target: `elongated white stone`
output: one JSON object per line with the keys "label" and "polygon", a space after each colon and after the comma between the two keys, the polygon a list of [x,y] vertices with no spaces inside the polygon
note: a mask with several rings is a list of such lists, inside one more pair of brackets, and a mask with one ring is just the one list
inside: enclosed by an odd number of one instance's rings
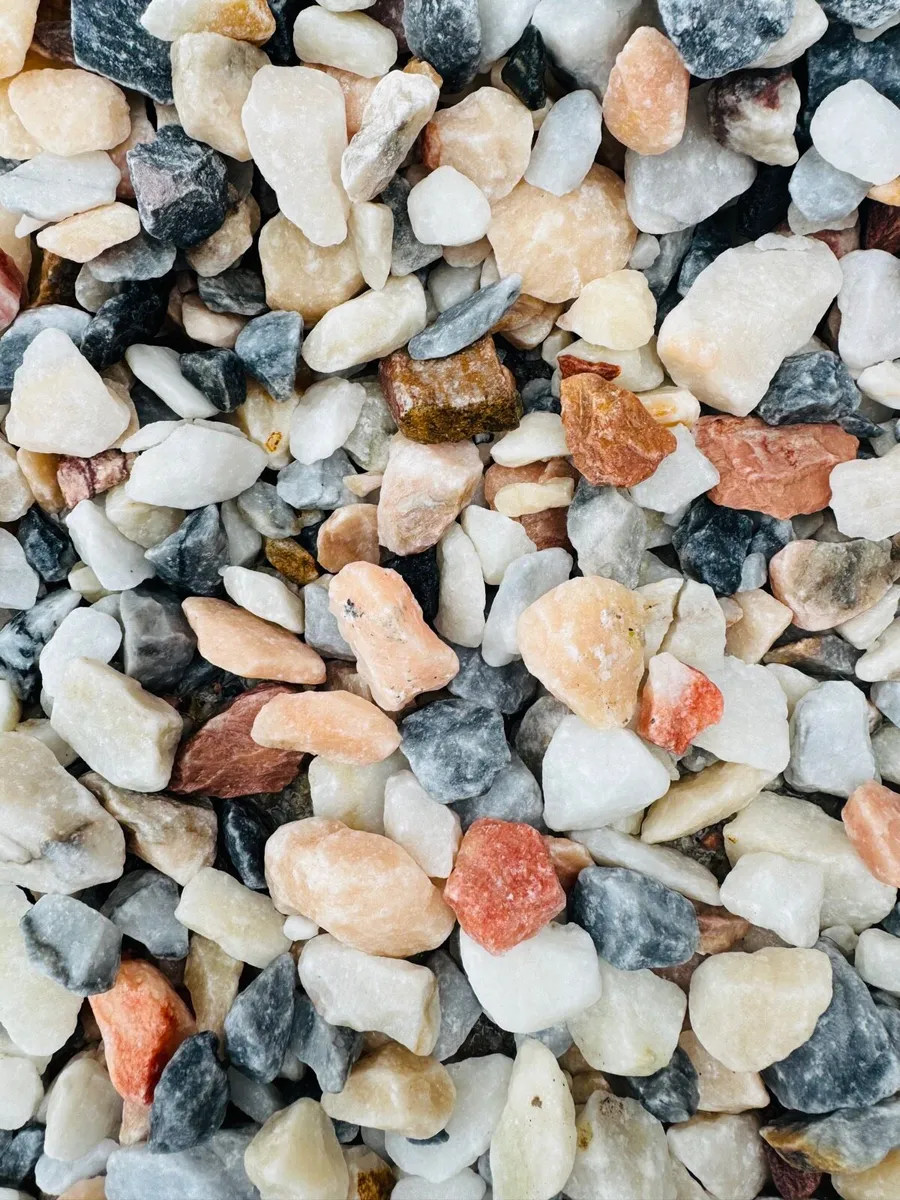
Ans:
{"label": "elongated white stone", "polygon": [[68,662],[73,658],[88,657],[107,664],[116,653],[122,641],[122,630],[117,620],[108,614],[93,608],[79,608],[72,611],[62,622],[41,653],[39,663],[44,693],[52,699],[61,684]]}
{"label": "elongated white stone", "polygon": [[401,278],[391,277],[380,291],[370,291],[333,308],[320,320],[303,342],[302,357],[313,370],[325,373],[340,371],[387,355],[403,346],[427,325],[427,307],[424,289],[416,276],[412,274]]}
{"label": "elongated white stone", "polygon": [[202,392],[182,376],[180,368],[180,355],[169,347],[138,344],[129,347],[125,354],[126,361],[135,375],[174,411],[184,418],[203,418],[215,416],[218,411]]}
{"label": "elongated white stone", "polygon": [[284,918],[277,912],[268,896],[252,891],[227,873],[205,866],[185,885],[179,904],[174,913],[175,918],[189,929],[215,942],[231,957],[261,969],[290,949],[290,942],[283,932]]}
{"label": "elongated white stone", "polygon": [[148,450],[139,456],[125,485],[126,494],[130,499],[148,504],[185,509],[193,509],[235,497],[255,483],[267,465],[266,452],[246,438],[226,432],[227,426],[187,425],[179,428],[163,443]]}
{"label": "elongated white stone", "polygon": [[144,556],[144,548],[126,538],[106,516],[100,503],[87,499],[79,502],[66,519],[70,535],[81,558],[93,571],[102,586],[109,591],[119,591],[131,588],[155,575],[155,568]]}
{"label": "elongated white stone", "polygon": [[42,153],[0,177],[0,206],[8,212],[26,214],[40,224],[61,221],[75,214],[114,202],[121,174],[109,155],[101,150],[64,158],[51,153]]}
{"label": "elongated white stone", "polygon": [[227,593],[237,604],[264,620],[272,622],[294,633],[302,634],[304,630],[304,607],[302,598],[291,591],[281,579],[263,572],[250,570],[242,566],[229,566],[222,571],[224,585]]}
{"label": "elongated white stone", "polygon": [[22,547],[12,533],[4,529],[0,529],[0,604],[3,608],[17,610],[28,609],[36,602],[41,579],[27,561]]}

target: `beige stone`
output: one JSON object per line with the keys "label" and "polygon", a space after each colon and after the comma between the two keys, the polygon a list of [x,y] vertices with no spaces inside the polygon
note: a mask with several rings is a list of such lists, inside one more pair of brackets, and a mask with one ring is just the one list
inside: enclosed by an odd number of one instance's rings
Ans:
{"label": "beige stone", "polygon": [[254,45],[210,32],[184,34],[176,39],[171,48],[173,90],[175,103],[182,126],[188,135],[239,161],[248,161],[251,156],[240,116],[255,73],[270,62],[268,56]]}
{"label": "beige stone", "polygon": [[893,1200],[900,1189],[900,1148],[893,1150],[879,1163],[862,1172],[834,1172],[831,1176],[831,1183],[837,1193],[846,1200]]}
{"label": "beige stone", "polygon": [[377,565],[380,560],[377,525],[377,507],[372,504],[354,504],[335,509],[318,531],[316,558],[326,571],[337,574],[344,566],[356,561],[366,561]]}
{"label": "beige stone", "polygon": [[642,632],[645,611],[641,597],[612,580],[591,576],[568,580],[546,593],[526,609],[518,621],[518,643],[527,669],[558,699],[594,728],[616,728],[626,725],[633,715],[643,669]]}
{"label": "beige stone", "polygon": [[303,1098],[269,1118],[255,1136],[244,1153],[244,1167],[250,1180],[259,1190],[263,1200],[341,1200],[348,1195],[349,1173],[332,1123],[321,1104],[311,1099]]}
{"label": "beige stone", "polygon": [[266,844],[266,877],[274,902],[281,912],[306,916],[347,944],[366,953],[391,957],[407,957],[439,946],[451,932],[456,919],[439,892],[406,851],[386,837],[350,829],[340,821],[314,817],[281,826]]}
{"label": "beige stone", "polygon": [[294,750],[326,757],[333,761],[363,765],[384,760],[400,746],[401,737],[395,724],[372,703],[346,691],[335,690],[324,692],[307,692],[293,695],[285,694],[273,698],[261,709],[254,722],[251,735],[257,744],[273,748]]}
{"label": "beige stone", "polygon": [[239,675],[255,679],[271,679],[296,683],[317,684],[325,681],[325,666],[318,654],[285,629],[260,619],[245,610],[216,599],[192,597],[183,602],[184,613],[198,638],[198,650],[207,661]]}
{"label": "beige stone", "polygon": [[647,843],[669,842],[718,822],[738,812],[750,804],[772,778],[772,773],[742,764],[718,762],[694,775],[689,773],[671,786],[667,794],[649,808],[641,829],[641,840]]}
{"label": "beige stone", "polygon": [[126,538],[146,548],[157,545],[176,530],[185,518],[185,512],[181,509],[152,505],[132,500],[128,497],[123,483],[107,492],[105,498],[105,514],[110,521]]}
{"label": "beige stone", "polygon": [[7,78],[15,75],[22,70],[28,49],[32,39],[40,0],[5,0],[3,7],[0,11],[0,78]]}
{"label": "beige stone", "polygon": [[248,318],[235,313],[217,313],[208,308],[196,292],[184,296],[181,315],[181,320],[186,334],[192,339],[214,348],[233,349],[238,337],[247,323]]}
{"label": "beige stone", "polygon": [[380,291],[371,290],[330,310],[304,340],[302,354],[305,361],[312,370],[324,373],[337,372],[385,357],[404,345],[427,325],[427,304],[424,290],[415,273],[402,277],[390,277]]}
{"label": "beige stone", "polygon": [[700,403],[687,389],[667,385],[641,393],[638,398],[655,420],[669,428],[680,424],[690,428],[696,423],[700,415]]}
{"label": "beige stone", "polygon": [[366,1146],[349,1146],[343,1151],[350,1178],[347,1200],[388,1200],[395,1184],[393,1169],[384,1160]]}
{"label": "beige stone", "polygon": [[422,156],[426,167],[452,166],[475,182],[492,203],[508,195],[522,178],[529,163],[533,133],[531,114],[517,98],[493,87],[481,87],[457,104],[437,112],[425,129],[422,144]]}
{"label": "beige stone", "polygon": [[42,148],[39,142],[31,136],[11,106],[8,95],[11,80],[0,80],[0,157],[21,161],[30,159],[41,153]]}
{"label": "beige stone", "polygon": [[211,31],[239,40],[260,44],[267,42],[275,32],[276,23],[266,0],[151,0],[140,21],[152,36],[171,42],[184,33]]}
{"label": "beige stone", "polygon": [[391,441],[389,458],[382,483],[378,508],[378,534],[380,543],[395,554],[406,555],[420,552],[436,544],[445,531],[472,498],[481,479],[482,463],[476,446],[471,442],[424,444],[411,441],[398,433]]}
{"label": "beige stone", "polygon": [[64,499],[57,480],[57,472],[59,460],[59,455],[34,452],[20,448],[16,452],[16,461],[31,490],[36,502],[43,511],[55,514],[65,507]]}
{"label": "beige stone", "polygon": [[231,419],[235,426],[266,453],[269,469],[278,470],[290,463],[289,440],[291,419],[299,401],[299,396],[295,395],[283,402],[276,401],[253,377],[247,377],[247,400],[236,410]]}
{"label": "beige stone", "polygon": [[698,1074],[699,1098],[699,1111],[736,1113],[769,1106],[769,1095],[761,1077],[757,1071],[732,1071],[706,1051],[692,1030],[684,1030],[679,1040],[679,1045],[688,1056]]}
{"label": "beige stone", "polygon": [[638,271],[627,269],[618,271],[588,283],[570,308],[557,322],[560,328],[571,331],[591,343],[622,351],[637,349],[646,344],[653,335],[656,315],[656,302],[644,275]]}
{"label": "beige stone", "polygon": [[735,593],[733,598],[742,610],[742,618],[726,630],[726,650],[728,654],[736,657],[747,663],[758,663],[792,621],[794,616],[789,608],[767,592],[760,589]]}
{"label": "beige stone", "polygon": [[73,262],[86,263],[111,247],[136,237],[141,229],[140,221],[136,210],[120,202],[116,202],[71,217],[38,233],[36,240],[40,247]]}
{"label": "beige stone", "polygon": [[290,941],[283,933],[283,918],[266,895],[253,891],[223,871],[205,867],[187,883],[174,916],[187,928],[217,943],[226,953],[243,962],[261,969],[290,949]]}
{"label": "beige stone", "polygon": [[388,1044],[368,1055],[354,1066],[342,1092],[322,1094],[322,1107],[334,1119],[367,1126],[418,1139],[430,1138],[442,1129],[452,1114],[457,1089],[445,1067],[430,1057],[416,1055],[400,1045]]}
{"label": "beige stone", "polygon": [[270,308],[300,312],[307,324],[314,324],[330,310],[355,296],[365,285],[354,240],[350,236],[337,245],[321,246],[309,240],[297,226],[279,213],[262,228],[259,239],[259,254],[265,282],[267,303]]}
{"label": "beige stone", "polygon": [[224,1021],[235,999],[244,965],[240,960],[232,957],[216,942],[196,933],[191,938],[188,956],[185,962],[184,983],[191,997],[191,1003],[196,1019],[198,1032],[208,1030],[216,1033],[221,1043],[224,1033]]}
{"label": "beige stone", "polygon": [[248,196],[229,212],[222,226],[209,238],[185,252],[189,265],[202,277],[214,277],[234,265],[241,256],[252,246],[254,235],[259,228],[260,216],[258,204],[252,196]]}
{"label": "beige stone", "polygon": [[27,131],[46,151],[66,156],[114,148],[130,135],[131,119],[127,100],[122,90],[109,80],[79,69],[46,69],[25,72],[10,83],[8,94],[9,103]]}
{"label": "beige stone", "polygon": [[0,250],[8,255],[21,272],[25,280],[29,276],[32,257],[30,236],[18,236],[16,232],[20,221],[19,214],[9,212],[0,206]]}
{"label": "beige stone", "polygon": [[301,62],[322,63],[369,78],[383,76],[393,65],[397,56],[397,39],[391,30],[365,13],[357,11],[330,11],[321,5],[307,6],[298,15],[293,26],[293,47]]}
{"label": "beige stone", "polygon": [[367,202],[353,204],[349,219],[350,234],[361,271],[367,285],[376,290],[384,286],[390,273],[394,223],[393,214],[387,205]]}
{"label": "beige stone", "polygon": [[16,450],[0,437],[0,524],[16,521],[25,514],[34,502],[35,498],[17,459]]}

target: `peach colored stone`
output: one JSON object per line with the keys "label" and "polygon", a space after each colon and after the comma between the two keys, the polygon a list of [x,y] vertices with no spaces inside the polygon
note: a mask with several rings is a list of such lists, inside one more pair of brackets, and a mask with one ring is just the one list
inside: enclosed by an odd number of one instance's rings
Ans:
{"label": "peach colored stone", "polygon": [[122,962],[113,989],[88,998],[103,1039],[107,1068],[112,1084],[123,1099],[149,1105],[162,1070],[183,1040],[195,1032],[195,1022],[189,1010],[160,971],[143,959]]}
{"label": "peach colored stone", "polygon": [[401,740],[396,724],[372,703],[347,691],[333,690],[281,695],[272,699],[261,708],[252,727],[251,736],[258,745],[319,755],[336,762],[364,765],[383,761],[399,747]]}
{"label": "peach colored stone", "polygon": [[482,462],[476,446],[470,441],[429,445],[410,441],[400,433],[391,440],[388,462],[384,472],[378,508],[378,541],[393,553],[405,556],[423,551],[433,546],[472,498],[482,478]]}
{"label": "peach colored stone", "polygon": [[105,1200],[106,1194],[104,1177],[96,1176],[78,1182],[61,1194],[59,1200]]}
{"label": "peach colored stone", "polygon": [[12,323],[19,311],[21,305],[27,296],[24,277],[16,264],[8,254],[0,248],[0,333]]}
{"label": "peach colored stone", "polygon": [[643,670],[643,640],[644,606],[640,596],[612,580],[596,576],[574,578],[551,589],[525,610],[518,622],[519,647],[527,669],[555,696],[588,724],[600,729],[626,726],[633,714]]}
{"label": "peach colored stone", "polygon": [[136,237],[141,229],[137,210],[118,201],[108,205],[75,215],[38,233],[36,240],[39,246],[73,262],[86,263],[111,247]]}
{"label": "peach colored stone", "polygon": [[568,891],[573,887],[581,870],[594,865],[592,857],[586,849],[579,843],[567,838],[544,835],[544,841],[558,878],[563,888]]}
{"label": "peach colored stone", "polygon": [[183,33],[210,31],[238,40],[263,46],[276,32],[276,21],[266,0],[152,0],[140,21],[150,34],[170,42]]}
{"label": "peach colored stone", "polygon": [[651,658],[641,698],[638,733],[648,741],[681,756],[694,738],[707,727],[721,720],[724,708],[722,692],[701,672],[682,663],[671,653],[662,653]]}
{"label": "peach colored stone", "polygon": [[508,467],[494,462],[484,474],[484,488],[485,500],[492,509],[497,493],[504,488],[517,484],[527,483],[544,484],[558,478],[575,480],[578,474],[566,458],[553,458],[517,467]]}
{"label": "peach colored stone", "polygon": [[878,185],[871,188],[867,195],[868,198],[880,203],[891,206],[900,206],[900,177],[897,178],[884,185]]}
{"label": "peach colored stone", "polygon": [[325,665],[319,655],[287,630],[259,618],[245,610],[217,599],[192,597],[183,602],[183,610],[198,640],[198,652],[208,661],[237,675],[255,679],[270,679],[299,684],[317,684],[325,681]]}
{"label": "peach colored stone", "polygon": [[493,217],[488,233],[501,277],[519,273],[524,292],[549,302],[562,302],[578,296],[586,283],[626,266],[638,232],[627,213],[623,181],[610,169],[594,164],[579,187],[560,197],[521,181],[508,196],[493,205]]}
{"label": "peach colored stone", "polygon": [[799,628],[813,632],[829,629],[865,612],[881,599],[894,580],[897,571],[888,545],[864,539],[835,543],[805,539],[789,543],[769,561],[769,579],[774,596],[791,610],[794,622]]}
{"label": "peach colored stone", "polygon": [[757,417],[702,416],[694,428],[696,446],[720,472],[720,482],[708,492],[710,499],[726,507],[756,510],[781,519],[818,512],[829,505],[831,497],[830,472],[837,464],[855,459],[859,443],[857,438],[833,424],[806,424],[770,426]]}
{"label": "peach colored stone", "polygon": [[675,436],[651,416],[634,394],[597,374],[572,375],[561,383],[562,420],[568,445],[576,466],[591,484],[630,487],[650,477],[665,457],[677,448]]}
{"label": "peach colored stone", "polygon": [[342,635],[356,654],[359,673],[371,689],[373,698],[381,709],[398,712],[420,693],[438,690],[455,677],[459,669],[457,655],[425,624],[420,607],[405,581],[394,571],[358,561],[347,566],[333,579],[329,589],[329,603]]}
{"label": "peach colored stone", "polygon": [[529,163],[533,133],[532,115],[516,97],[492,87],[481,87],[457,104],[436,112],[422,134],[422,160],[432,170],[442,166],[451,166],[474,181],[492,203],[508,195],[522,178]]}
{"label": "peach colored stone", "polygon": [[711,906],[699,901],[692,901],[697,913],[697,920],[700,933],[699,952],[704,955],[726,952],[746,936],[752,926],[749,921],[721,907]]}
{"label": "peach colored stone", "polygon": [[341,1093],[323,1093],[321,1103],[326,1113],[334,1119],[356,1124],[371,1125],[378,1129],[422,1140],[433,1136],[443,1129],[453,1112],[456,1091],[452,1078],[444,1066],[431,1057],[417,1055],[399,1044],[389,1043],[363,1058],[354,1066]]}
{"label": "peach colored stone", "polygon": [[900,796],[889,788],[869,780],[854,790],[840,814],[846,832],[855,849],[871,873],[880,881],[893,887],[900,887]]}
{"label": "peach colored stone", "polygon": [[322,247],[311,242],[296,225],[279,213],[262,228],[259,237],[259,254],[266,287],[266,300],[270,308],[300,312],[306,323],[315,323],[331,309],[355,296],[363,288],[364,283],[352,237],[336,245]]}
{"label": "peach colored stone", "polygon": [[673,43],[654,27],[642,26],[633,33],[617,57],[611,72],[603,103],[603,119],[608,131],[624,145],[642,155],[658,155],[680,143],[685,127],[690,75]]}
{"label": "peach colored stone", "polygon": [[327,571],[336,574],[345,566],[356,561],[364,561],[378,565],[380,558],[377,523],[378,517],[377,507],[372,504],[354,504],[335,509],[318,531],[316,556],[321,566]]}
{"label": "peach colored stone", "polygon": [[4,0],[3,6],[0,10],[0,79],[16,75],[22,70],[34,32],[39,4],[39,0]]}
{"label": "peach colored stone", "polygon": [[265,853],[266,880],[278,911],[306,916],[344,943],[369,954],[403,958],[438,947],[452,931],[456,919],[436,887],[402,847],[384,836],[355,830],[336,820],[314,817],[282,825],[267,842]]}
{"label": "peach colored stone", "polygon": [[344,96],[348,139],[353,137],[360,129],[365,108],[372,93],[380,80],[381,76],[363,77],[342,69],[326,65],[309,63],[304,64],[329,75],[339,83]]}
{"label": "peach colored stone", "polygon": [[109,80],[79,69],[52,69],[25,71],[10,83],[8,95],[10,104],[27,131],[46,151],[65,156],[114,148],[128,137],[131,131],[131,117],[125,93]]}
{"label": "peach colored stone", "polygon": [[794,619],[790,608],[762,589],[737,592],[733,599],[743,613],[741,619],[728,627],[726,633],[726,653],[748,663],[758,663]]}

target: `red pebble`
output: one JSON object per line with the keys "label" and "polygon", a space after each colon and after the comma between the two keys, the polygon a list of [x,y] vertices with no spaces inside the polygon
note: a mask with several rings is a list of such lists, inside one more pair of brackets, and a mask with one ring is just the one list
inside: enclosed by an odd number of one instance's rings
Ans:
{"label": "red pebble", "polygon": [[665,653],[654,656],[650,661],[648,676],[642,692],[638,731],[643,738],[677,755],[683,754],[693,739],[701,732],[721,719],[724,705],[722,693],[703,673],[682,663],[672,654]]}
{"label": "red pebble", "polygon": [[146,1105],[151,1103],[156,1085],[164,1068],[180,1044],[196,1030],[194,1019],[187,1007],[160,971],[144,960],[129,960],[122,963],[112,990],[90,997],[90,1004],[103,1038],[108,1073],[115,1089],[124,1100]]}
{"label": "red pebble", "polygon": [[490,953],[501,954],[538,933],[565,905],[565,895],[544,840],[539,832],[529,825],[490,818],[476,820],[463,837],[454,868],[444,889],[444,899],[455,913],[463,930]]}
{"label": "red pebble", "polygon": [[12,323],[19,311],[22,302],[25,285],[24,277],[18,267],[9,255],[0,249],[0,331],[4,330]]}
{"label": "red pebble", "polygon": [[789,1164],[767,1143],[763,1141],[763,1149],[767,1160],[774,1185],[783,1200],[808,1200],[818,1188],[822,1178],[822,1172],[814,1171],[803,1171]]}
{"label": "red pebble", "polygon": [[82,458],[70,456],[61,456],[57,470],[57,482],[62,493],[67,507],[72,508],[81,501],[107,491],[128,479],[135,455],[126,455],[121,450],[111,449],[89,458]]}

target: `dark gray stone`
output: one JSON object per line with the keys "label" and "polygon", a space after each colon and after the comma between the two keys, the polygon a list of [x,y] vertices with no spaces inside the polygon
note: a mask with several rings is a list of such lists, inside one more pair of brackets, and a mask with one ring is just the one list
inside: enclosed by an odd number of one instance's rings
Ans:
{"label": "dark gray stone", "polygon": [[294,1010],[295,983],[297,975],[296,963],[290,954],[283,954],[271,962],[236,998],[225,1020],[224,1030],[227,1053],[232,1064],[251,1078],[266,1083],[276,1079],[290,1042]]}
{"label": "dark gray stone", "polygon": [[675,530],[672,541],[682,569],[688,577],[710,585],[717,595],[730,596],[740,588],[742,566],[748,552],[753,533],[753,520],[747,513],[715,504],[704,496],[694,503]]}
{"label": "dark gray stone", "polygon": [[150,341],[159,333],[166,315],[167,297],[156,282],[130,284],[104,303],[94,316],[84,334],[81,345],[81,352],[99,372],[121,360],[130,345]]}
{"label": "dark gray stone", "polygon": [[173,245],[158,241],[142,231],[136,237],[109,248],[86,265],[95,279],[110,284],[157,279],[167,274],[174,266],[177,248]]}
{"label": "dark gray stone", "polygon": [[108,78],[121,85],[145,94],[163,104],[171,104],[173,99],[169,44],[149,34],[139,22],[147,6],[146,0],[71,0],[71,29],[76,63],[80,66]]}
{"label": "dark gray stone", "polygon": [[7,679],[16,695],[23,700],[29,700],[36,696],[40,683],[38,660],[41,651],[66,616],[81,603],[81,596],[69,589],[59,589],[40,600],[30,609],[20,612],[0,630],[0,678]]}
{"label": "dark gray stone", "polygon": [[112,988],[119,969],[122,934],[113,922],[73,896],[48,894],[41,897],[21,919],[20,926],[29,960],[33,967],[70,991],[85,996],[101,993]]}
{"label": "dark gray stone", "polygon": [[460,671],[448,685],[448,690],[455,696],[495,707],[505,714],[513,714],[522,709],[534,696],[537,686],[537,680],[530,675],[522,661],[518,660],[500,667],[492,667],[486,664],[479,649],[453,645],[460,663]]}
{"label": "dark gray stone", "polygon": [[221,313],[233,313],[250,317],[258,316],[266,311],[265,286],[261,275],[257,272],[242,268],[232,268],[214,277],[198,277],[198,286],[201,299],[211,311]]}
{"label": "dark gray stone", "polygon": [[140,143],[128,152],[127,159],[142,225],[148,235],[181,248],[189,248],[205,240],[221,227],[227,213],[227,171],[224,158],[211,148],[188,137],[180,125],[167,125],[159,130],[156,140],[151,143]]}
{"label": "dark gray stone", "polygon": [[154,565],[159,577],[173,587],[190,595],[212,596],[220,592],[222,585],[220,569],[228,565],[228,543],[217,505],[210,504],[189,514],[176,531],[162,542],[146,551],[145,558]]}
{"label": "dark gray stone", "polygon": [[846,367],[837,355],[823,350],[798,355],[785,359],[773,378],[765,395],[758,405],[754,414],[771,425],[810,423],[825,423],[837,421],[853,412],[860,402],[860,394]]}
{"label": "dark gray stone", "polygon": [[412,338],[408,345],[408,355],[417,360],[445,358],[471,345],[490,331],[521,295],[522,280],[520,275],[511,275],[481,289],[440,314],[433,324]]}
{"label": "dark gray stone", "polygon": [[645,1077],[626,1077],[628,1087],[631,1094],[652,1115],[664,1123],[674,1123],[688,1120],[696,1113],[699,1103],[699,1081],[697,1072],[685,1051],[678,1047],[669,1063],[657,1072]]}
{"label": "dark gray stone", "polygon": [[805,116],[807,121],[826,95],[838,87],[855,79],[864,79],[895,104],[900,104],[900,26],[890,29],[874,40],[865,42],[858,39],[850,26],[837,22],[832,22],[821,39],[811,46],[805,57],[808,74],[808,90]]}
{"label": "dark gray stone", "polygon": [[254,802],[247,797],[242,797],[238,800],[230,799],[223,802],[219,819],[219,832],[229,859],[242,883],[253,890],[265,890],[267,886],[264,867],[264,853],[266,841],[272,832],[270,825]]}
{"label": "dark gray stone", "polygon": [[338,1092],[342,1091],[354,1063],[362,1051],[363,1035],[349,1028],[332,1025],[317,1012],[310,999],[304,993],[296,996],[289,1047],[293,1054],[312,1069],[323,1092]]}
{"label": "dark gray stone", "polygon": [[665,31],[678,50],[691,74],[703,79],[716,78],[749,65],[787,32],[794,14],[794,0],[752,0],[748,3],[717,3],[713,0],[660,0],[659,11]]}
{"label": "dark gray stone", "polygon": [[542,696],[530,707],[524,715],[515,736],[515,749],[540,785],[542,777],[542,761],[554,733],[563,719],[571,713],[568,707],[551,696]]}
{"label": "dark gray stone", "polygon": [[238,337],[234,349],[246,369],[258,380],[274,399],[285,402],[293,395],[303,337],[303,318],[298,312],[270,312],[256,318],[248,323]]}
{"label": "dark gray stone", "polygon": [[178,596],[158,587],[140,586],[121,593],[119,614],[123,629],[123,665],[125,674],[135,679],[151,692],[162,693],[175,689],[191,662],[196,646],[196,638],[183,614]]}
{"label": "dark gray stone", "polygon": [[58,520],[46,513],[35,503],[20,520],[16,534],[29,565],[48,583],[62,583],[79,559],[65,526]]}
{"label": "dark gray stone", "polygon": [[141,943],[156,957],[178,959],[186,958],[189,948],[188,931],[174,915],[180,899],[178,886],[173,879],[153,869],[131,871],[120,880],[100,910],[122,933]]}
{"label": "dark gray stone", "polygon": [[217,1055],[218,1037],[207,1030],[190,1037],[181,1044],[165,1067],[155,1089],[150,1115],[150,1132],[148,1147],[151,1154],[169,1154],[187,1150],[208,1141],[219,1130],[225,1119],[229,1094],[226,1072]]}
{"label": "dark gray stone", "polygon": [[181,355],[180,368],[183,376],[201,391],[219,411],[229,413],[237,409],[246,399],[247,393],[246,380],[242,363],[234,351],[226,349],[211,349]]}
{"label": "dark gray stone", "polygon": [[15,1189],[24,1182],[34,1169],[43,1152],[44,1130],[42,1126],[30,1125],[13,1133],[6,1131],[0,1131],[0,1186]]}
{"label": "dark gray stone", "polygon": [[429,62],[443,77],[445,91],[449,93],[458,92],[474,79],[480,62],[482,41],[478,0],[406,0],[403,12],[403,23],[409,47],[414,55]]}
{"label": "dark gray stone", "polygon": [[546,102],[545,72],[547,64],[543,37],[535,25],[529,24],[514,47],[510,49],[506,62],[501,70],[501,79],[520,100],[532,111],[540,110]]}
{"label": "dark gray stone", "polygon": [[506,740],[502,715],[498,710],[464,700],[455,699],[436,702],[411,714],[401,722],[402,750],[419,782],[436,801],[445,803],[480,795],[488,790],[499,771],[511,761],[511,755]]}
{"label": "dark gray stone", "polygon": [[429,954],[422,962],[436,976],[439,998],[441,1022],[437,1040],[431,1056],[443,1062],[455,1055],[470,1033],[483,1011],[468,980],[447,952],[439,949]]}
{"label": "dark gray stone", "polygon": [[540,788],[532,773],[517,755],[513,753],[510,763],[498,772],[491,786],[484,794],[452,804],[465,832],[476,820],[487,817],[527,824],[539,829],[543,828],[543,802]]}

